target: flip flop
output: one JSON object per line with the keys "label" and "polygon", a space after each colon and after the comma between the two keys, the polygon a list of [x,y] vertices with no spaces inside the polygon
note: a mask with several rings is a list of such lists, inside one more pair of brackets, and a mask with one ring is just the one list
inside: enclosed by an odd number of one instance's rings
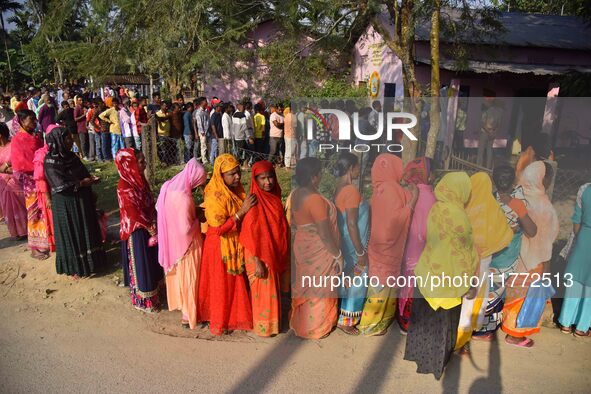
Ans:
{"label": "flip flop", "polygon": [[478,335],[474,335],[472,336],[472,340],[486,342],[492,342],[494,338],[494,334],[490,333],[486,333],[488,334]]}
{"label": "flip flop", "polygon": [[352,336],[357,336],[360,334],[359,330],[354,327],[352,327],[355,330],[348,330],[348,328],[352,328],[350,327],[346,327],[338,326],[339,329],[346,334]]}
{"label": "flip flop", "polygon": [[561,327],[560,330],[562,333],[567,334],[572,334],[572,328],[568,327]]}
{"label": "flip flop", "polygon": [[523,348],[529,348],[533,347],[534,341],[529,338],[524,338],[519,342],[517,343],[513,343],[505,339],[505,342],[510,345]]}
{"label": "flip flop", "polygon": [[589,330],[585,333],[580,332],[582,331],[576,330],[575,329],[574,334],[577,337],[587,337],[591,336],[591,330]]}

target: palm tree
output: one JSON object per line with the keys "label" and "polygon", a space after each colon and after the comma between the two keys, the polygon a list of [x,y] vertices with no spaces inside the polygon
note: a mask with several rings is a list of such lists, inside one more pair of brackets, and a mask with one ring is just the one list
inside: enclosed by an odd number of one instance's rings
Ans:
{"label": "palm tree", "polygon": [[8,43],[7,36],[8,34],[5,27],[4,17],[4,13],[11,11],[17,11],[22,9],[22,5],[15,1],[7,0],[0,0],[0,21],[2,30],[5,49],[10,76],[9,77],[10,81],[12,78],[12,70],[11,65],[10,54],[8,48]]}

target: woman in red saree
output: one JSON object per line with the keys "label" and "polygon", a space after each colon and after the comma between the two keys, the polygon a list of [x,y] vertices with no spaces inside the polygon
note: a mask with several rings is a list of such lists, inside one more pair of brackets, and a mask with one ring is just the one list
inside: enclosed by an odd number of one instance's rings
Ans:
{"label": "woman in red saree", "polygon": [[280,275],[286,271],[288,258],[288,244],[289,230],[281,199],[281,189],[273,165],[267,161],[260,161],[253,164],[250,188],[250,194],[257,196],[257,205],[250,210],[246,215],[241,226],[240,241],[245,251],[245,266],[250,285],[253,320],[253,327],[255,334],[265,337],[278,334],[280,329],[281,309],[280,286]]}
{"label": "woman in red saree", "polygon": [[204,245],[200,271],[199,288],[198,321],[208,321],[211,335],[221,335],[231,330],[252,330],[252,312],[244,272],[244,251],[239,242],[239,225],[252,206],[256,204],[256,196],[252,195],[247,198],[241,182],[240,164],[236,158],[228,153],[216,157],[212,177],[205,188],[204,199],[205,214],[208,228]]}
{"label": "woman in red saree", "polygon": [[120,233],[122,256],[122,262],[125,280],[125,284],[130,286],[130,295],[133,306],[137,309],[146,312],[157,312],[160,308],[159,290],[163,276],[163,270],[158,263],[158,254],[156,230],[156,217],[155,202],[148,183],[143,173],[146,163],[142,153],[131,148],[118,150],[115,161],[120,177],[117,187],[117,194],[120,210]]}
{"label": "woman in red saree", "polygon": [[298,337],[310,339],[318,339],[328,336],[337,323],[338,315],[338,300],[337,289],[330,289],[330,280],[325,284],[322,279],[335,275],[339,275],[343,268],[343,258],[340,246],[336,207],[318,192],[322,167],[320,160],[313,158],[304,158],[297,163],[295,177],[298,188],[292,192],[291,202],[292,218],[295,234],[293,239],[293,252],[295,259],[295,276],[292,289],[292,308],[290,320],[290,326]]}
{"label": "woman in red saree", "polygon": [[29,110],[22,110],[17,112],[17,116],[20,127],[20,131],[14,136],[11,142],[11,161],[15,179],[17,179],[25,194],[25,202],[27,213],[28,244],[31,251],[31,256],[42,261],[49,257],[49,246],[46,222],[43,216],[43,212],[39,203],[38,195],[34,177],[34,165],[33,163],[35,152],[39,149],[43,147],[43,141],[39,135],[35,132],[37,124],[37,120],[34,112]]}
{"label": "woman in red saree", "polygon": [[27,237],[27,214],[23,190],[20,187],[13,175],[13,171],[10,163],[11,143],[9,140],[9,129],[5,125],[1,125],[0,134],[0,212],[3,213],[5,221],[11,236],[21,239]]}

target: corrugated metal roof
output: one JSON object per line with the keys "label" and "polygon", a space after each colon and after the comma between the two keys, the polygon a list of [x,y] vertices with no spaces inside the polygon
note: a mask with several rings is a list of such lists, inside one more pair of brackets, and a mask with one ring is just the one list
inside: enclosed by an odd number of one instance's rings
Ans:
{"label": "corrugated metal roof", "polygon": [[115,74],[113,75],[106,75],[103,79],[104,83],[108,84],[123,85],[150,85],[150,79],[149,75],[139,74]]}
{"label": "corrugated metal roof", "polygon": [[[481,37],[468,33],[461,40],[466,43],[477,44],[503,45],[529,47],[570,49],[579,50],[591,50],[591,25],[582,19],[574,16],[566,16],[503,12],[498,12],[498,20],[506,30],[489,37]],[[416,30],[417,39],[422,41],[429,40],[430,28],[430,20],[419,24]],[[444,12],[455,21],[461,20],[459,10],[448,9]],[[441,41],[446,41],[445,36],[441,35]]]}
{"label": "corrugated metal roof", "polygon": [[[528,64],[501,62],[493,62],[467,61],[467,70],[472,72],[489,74],[501,72],[507,72],[517,74],[523,74],[532,73],[535,75],[559,75],[564,74],[570,71],[575,71],[583,73],[591,73],[591,66],[561,65]],[[452,71],[458,71],[455,62],[450,60],[440,61],[440,68]],[[431,61],[427,58],[419,58],[418,62],[430,65]]]}

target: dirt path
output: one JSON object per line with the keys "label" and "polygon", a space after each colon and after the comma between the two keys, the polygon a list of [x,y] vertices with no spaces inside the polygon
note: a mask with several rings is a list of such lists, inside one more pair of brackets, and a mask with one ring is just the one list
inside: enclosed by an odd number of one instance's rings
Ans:
{"label": "dirt path", "polygon": [[28,257],[25,244],[10,241],[4,225],[0,228],[0,393],[29,392],[249,392],[253,391],[290,392],[497,392],[501,390],[509,392],[589,392],[590,384],[591,341],[561,334],[557,329],[543,328],[533,349],[512,348],[499,341],[473,344],[473,359],[454,357],[442,381],[437,381],[430,375],[416,375],[414,364],[403,360],[405,339],[394,326],[385,337],[378,338],[351,338],[337,331],[323,341],[305,341],[288,334],[265,340],[243,333],[234,334],[222,340],[213,339],[203,330],[189,331],[178,328],[179,313],[163,312],[156,315],[147,315],[132,309],[126,289],[116,286],[112,275],[76,281],[55,274],[54,258],[40,263]]}

